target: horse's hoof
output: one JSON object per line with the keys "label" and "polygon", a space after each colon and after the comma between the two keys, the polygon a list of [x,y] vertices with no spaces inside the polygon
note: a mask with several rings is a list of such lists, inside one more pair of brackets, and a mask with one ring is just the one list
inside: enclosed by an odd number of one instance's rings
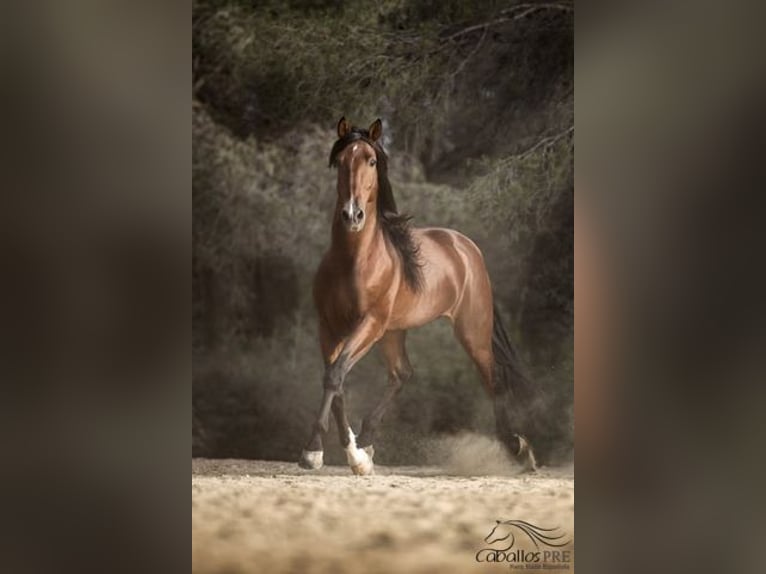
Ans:
{"label": "horse's hoof", "polygon": [[354,474],[358,476],[368,476],[374,474],[374,465],[371,459],[366,460],[353,465],[351,465],[351,469]]}
{"label": "horse's hoof", "polygon": [[375,472],[375,466],[372,461],[372,457],[367,453],[366,449],[357,448],[353,448],[346,451],[346,457],[348,460],[348,464],[351,468],[351,471],[358,476],[367,476]]}
{"label": "horse's hoof", "polygon": [[309,451],[303,450],[298,464],[302,468],[310,470],[317,470],[323,467],[323,451]]}
{"label": "horse's hoof", "polygon": [[366,448],[364,449],[353,448],[347,450],[347,457],[348,463],[353,473],[360,476],[372,475],[374,472],[374,466],[372,458]]}
{"label": "horse's hoof", "polygon": [[537,469],[537,463],[531,446],[524,436],[516,435],[519,440],[519,451],[517,455],[518,460],[522,463],[523,471],[531,473],[535,472]]}
{"label": "horse's hoof", "polygon": [[367,449],[372,449],[372,445],[364,448],[358,448],[353,430],[349,427],[347,430],[348,436],[348,442],[346,449],[347,461],[352,471],[356,475],[369,475],[373,474],[374,467],[371,456],[374,452]]}

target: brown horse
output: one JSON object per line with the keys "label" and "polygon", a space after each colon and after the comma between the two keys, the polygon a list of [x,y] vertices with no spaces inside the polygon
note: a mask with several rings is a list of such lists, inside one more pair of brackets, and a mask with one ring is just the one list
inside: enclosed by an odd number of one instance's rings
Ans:
{"label": "brown horse", "polygon": [[[337,139],[330,154],[330,165],[337,167],[337,200],[332,227],[332,244],[319,266],[314,283],[314,298],[319,317],[320,344],[325,363],[324,394],[313,432],[299,463],[304,468],[319,469],[323,462],[322,433],[327,431],[331,409],[354,474],[372,473],[373,439],[387,406],[413,373],[405,348],[406,331],[445,316],[453,323],[456,337],[477,366],[487,392],[495,398],[498,434],[508,448],[527,468],[534,469],[535,460],[531,447],[509,415],[508,401],[527,400],[535,391],[518,366],[518,358],[494,310],[492,290],[482,254],[476,244],[455,230],[436,228],[412,228],[408,217],[398,214],[387,172],[387,157],[381,146],[382,123],[379,118],[366,130],[353,127],[344,117],[337,124]],[[355,437],[346,417],[343,388],[344,379],[351,368],[378,342],[388,370],[390,384],[380,402],[363,421],[359,438]]]}

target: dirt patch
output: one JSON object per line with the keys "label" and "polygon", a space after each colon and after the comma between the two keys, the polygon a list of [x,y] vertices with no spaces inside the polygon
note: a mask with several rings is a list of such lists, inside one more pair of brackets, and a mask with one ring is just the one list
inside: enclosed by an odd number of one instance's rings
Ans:
{"label": "dirt patch", "polygon": [[[495,564],[476,561],[476,553],[487,546],[484,539],[499,520],[521,519],[547,528],[559,528],[571,542],[561,549],[572,552],[567,572],[574,572],[574,479],[572,467],[543,469],[532,475],[519,475],[508,461],[497,467],[491,452],[495,446],[466,437],[453,444],[454,455],[447,467],[377,467],[374,477],[354,477],[346,467],[326,467],[319,471],[304,471],[292,463],[257,461],[192,459],[192,507],[193,571],[200,573],[354,573],[509,572],[510,563]],[[514,549],[536,550],[534,544],[519,534]],[[472,470],[473,476],[455,476]],[[493,468],[503,475],[488,473]]]}

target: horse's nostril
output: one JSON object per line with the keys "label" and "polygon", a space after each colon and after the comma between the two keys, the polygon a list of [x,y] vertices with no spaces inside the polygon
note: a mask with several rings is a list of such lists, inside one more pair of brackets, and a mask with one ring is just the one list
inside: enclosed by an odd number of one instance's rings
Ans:
{"label": "horse's nostril", "polygon": [[353,202],[344,206],[344,207],[341,213],[342,219],[345,224],[357,225],[362,223],[365,215],[364,210]]}

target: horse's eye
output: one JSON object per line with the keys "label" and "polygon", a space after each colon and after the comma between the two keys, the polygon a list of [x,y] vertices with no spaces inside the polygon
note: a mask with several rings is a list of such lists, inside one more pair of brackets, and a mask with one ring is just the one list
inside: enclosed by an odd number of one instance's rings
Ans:
{"label": "horse's eye", "polygon": [[375,166],[377,162],[375,158],[371,158],[369,161],[369,165],[373,167]]}

